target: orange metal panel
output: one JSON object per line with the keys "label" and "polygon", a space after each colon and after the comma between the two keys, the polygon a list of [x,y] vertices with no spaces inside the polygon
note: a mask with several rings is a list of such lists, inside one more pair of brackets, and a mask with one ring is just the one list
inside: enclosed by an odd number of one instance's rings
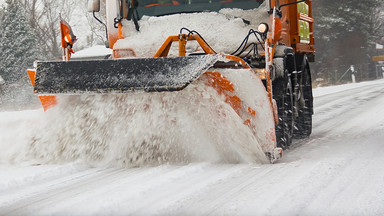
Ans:
{"label": "orange metal panel", "polygon": [[183,33],[179,39],[179,56],[186,56],[186,43],[187,43],[186,39],[186,35],[184,34]]}
{"label": "orange metal panel", "polygon": [[127,49],[114,49],[113,52],[113,58],[121,58],[132,57],[136,57],[136,54],[134,50],[130,48],[125,48]]}
{"label": "orange metal panel", "polygon": [[309,44],[307,44],[297,43],[296,46],[296,52],[303,53],[312,53],[314,52],[314,48],[313,45]]}
{"label": "orange metal panel", "polygon": [[32,86],[34,87],[35,84],[35,80],[36,70],[32,69],[27,69],[27,72],[31,82]]}
{"label": "orange metal panel", "polygon": [[[281,36],[280,41],[286,45],[294,48],[295,52],[310,53],[314,53],[314,49],[313,47],[314,43],[313,30],[313,26],[314,20],[312,14],[312,0],[306,0],[305,2],[308,6],[308,15],[298,13],[298,5],[294,4],[281,8],[283,16],[282,19],[282,32]],[[310,41],[309,44],[300,43],[299,28],[299,20],[305,21],[309,23]],[[279,3],[280,5],[297,2],[297,0],[280,0]]]}
{"label": "orange metal panel", "polygon": [[243,68],[250,68],[248,64],[242,59],[236,56],[228,55],[224,56],[226,57],[226,59],[238,62]]}
{"label": "orange metal panel", "polygon": [[168,54],[173,41],[178,41],[178,36],[169,36],[159,49],[154,56],[155,57],[166,57]]}
{"label": "orange metal panel", "polygon": [[44,111],[46,111],[50,108],[58,104],[57,99],[55,95],[39,95],[39,98],[43,107]]}
{"label": "orange metal panel", "polygon": [[179,56],[185,56],[186,54],[186,47],[187,39],[190,40],[196,40],[202,48],[206,54],[216,54],[210,47],[199,35],[194,35],[196,34],[190,35],[183,34],[179,35],[169,36],[159,49],[154,56],[155,58],[158,57],[164,57],[168,56],[169,51],[171,47],[172,43],[178,41],[179,43]]}
{"label": "orange metal panel", "polygon": [[234,84],[230,82],[227,78],[220,73],[218,72],[206,72],[205,75],[210,78],[208,79],[207,80],[208,84],[214,88],[219,94],[224,95],[226,99],[225,100],[234,110],[239,116],[242,108],[242,103],[241,99],[237,96],[232,94],[235,92]]}
{"label": "orange metal panel", "polygon": [[199,44],[205,52],[207,54],[216,54],[211,48],[200,36],[196,34],[196,36],[194,33],[193,37]]}

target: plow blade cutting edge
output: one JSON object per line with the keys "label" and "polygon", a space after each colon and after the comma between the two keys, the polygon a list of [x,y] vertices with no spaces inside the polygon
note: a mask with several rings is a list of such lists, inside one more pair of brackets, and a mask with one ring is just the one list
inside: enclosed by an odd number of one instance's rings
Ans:
{"label": "plow blade cutting edge", "polygon": [[94,93],[120,93],[138,91],[154,92],[169,91],[178,91],[183,89],[218,61],[218,55],[199,55],[199,56],[156,58],[145,58],[106,60],[72,61],[61,61],[37,62],[36,69],[36,75],[34,88],[34,92],[38,94],[71,94]]}

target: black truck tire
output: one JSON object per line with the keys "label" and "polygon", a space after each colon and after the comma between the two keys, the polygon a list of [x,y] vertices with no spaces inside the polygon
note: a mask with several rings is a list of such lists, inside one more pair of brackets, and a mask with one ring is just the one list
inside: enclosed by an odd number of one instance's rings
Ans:
{"label": "black truck tire", "polygon": [[306,57],[304,57],[302,68],[300,83],[300,92],[298,100],[299,107],[297,107],[298,111],[298,115],[295,120],[294,137],[296,139],[302,139],[308,137],[312,132],[312,124],[313,106],[313,102],[312,87],[310,70],[308,62]]}
{"label": "black truck tire", "polygon": [[278,118],[279,122],[276,126],[276,136],[277,146],[285,149],[289,147],[292,143],[293,131],[293,100],[292,85],[290,77],[286,75],[286,77],[274,80],[273,85],[273,92],[274,98],[276,102],[278,111]]}

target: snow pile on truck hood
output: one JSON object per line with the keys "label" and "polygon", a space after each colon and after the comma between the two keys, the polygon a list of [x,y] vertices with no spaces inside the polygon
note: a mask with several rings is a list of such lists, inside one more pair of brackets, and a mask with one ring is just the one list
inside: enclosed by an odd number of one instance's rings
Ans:
{"label": "snow pile on truck hood", "polygon": [[49,110],[41,116],[40,125],[34,124],[32,138],[28,139],[23,146],[18,145],[13,149],[15,154],[8,153],[1,159],[17,162],[23,161],[34,164],[59,163],[78,161],[86,162],[93,166],[121,166],[125,167],[152,166],[162,164],[183,164],[197,162],[228,163],[263,163],[267,162],[265,155],[252,131],[245,125],[231,106],[226,103],[223,96],[218,95],[217,91],[206,85],[204,79],[199,79],[182,91],[176,92],[154,93],[112,94],[104,95],[59,96],[59,105]]}
{"label": "snow pile on truck hood", "polygon": [[107,48],[103,45],[97,45],[95,46],[78,51],[71,55],[71,59],[77,59],[94,58],[98,58],[96,57],[102,58],[106,58],[104,57],[112,54],[112,49]]}
{"label": "snow pile on truck hood", "polygon": [[[237,49],[247,35],[250,29],[256,29],[261,22],[265,22],[268,16],[264,5],[261,5],[259,8],[251,10],[229,9],[223,9],[219,12],[207,12],[197,13],[179,14],[157,17],[151,17],[145,16],[139,21],[140,31],[136,31],[133,22],[129,21],[123,21],[123,29],[125,39],[118,40],[113,49],[120,49],[131,48],[135,50],[138,57],[153,57],[154,55],[161,46],[168,36],[179,34],[182,27],[197,31],[216,52],[231,53]],[[188,51],[195,51],[198,47],[197,43],[188,42],[187,47]],[[250,21],[250,25],[244,24],[243,19]],[[254,37],[250,37],[250,41],[257,42]],[[177,50],[169,53],[177,55]],[[189,34],[185,30],[183,33]]]}

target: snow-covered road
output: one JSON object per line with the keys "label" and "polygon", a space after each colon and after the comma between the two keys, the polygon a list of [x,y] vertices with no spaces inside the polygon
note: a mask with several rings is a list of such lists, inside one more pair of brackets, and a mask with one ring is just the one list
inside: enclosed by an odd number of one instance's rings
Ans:
{"label": "snow-covered road", "polygon": [[[291,149],[284,152],[284,157],[275,164],[260,165],[256,164],[229,164],[195,163],[183,166],[163,165],[155,167],[122,169],[118,168],[93,168],[78,162],[56,165],[40,165],[32,166],[0,164],[0,215],[384,215],[384,80],[315,89],[315,109],[313,133],[309,139],[295,140]],[[9,129],[18,130],[18,124],[23,121],[31,121],[31,114],[38,111],[0,113],[0,134],[3,140],[8,136],[13,136],[18,133],[9,133]]]}

